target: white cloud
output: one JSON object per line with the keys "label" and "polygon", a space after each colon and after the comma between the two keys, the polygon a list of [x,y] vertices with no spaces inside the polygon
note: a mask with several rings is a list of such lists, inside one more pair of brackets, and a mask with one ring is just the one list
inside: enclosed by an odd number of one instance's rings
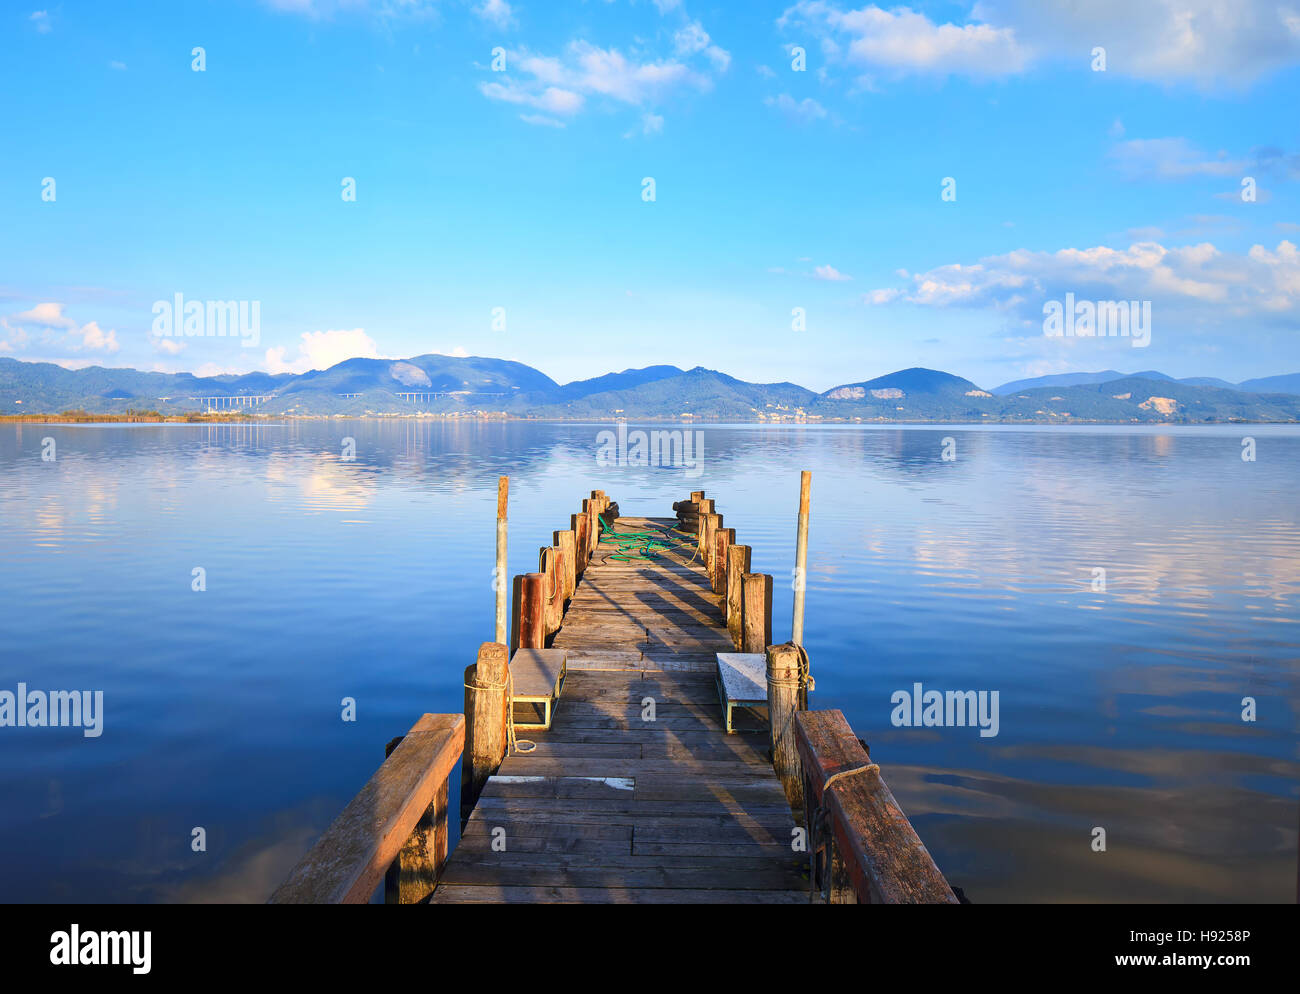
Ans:
{"label": "white cloud", "polygon": [[830,264],[815,267],[813,272],[814,278],[819,280],[836,282],[843,281],[851,281],[852,277],[838,271]]}
{"label": "white cloud", "polygon": [[730,54],[712,43],[709,35],[698,21],[691,21],[674,34],[674,48],[677,55],[689,57],[702,52],[710,59],[719,71],[725,71],[730,63]]}
{"label": "white cloud", "polygon": [[513,12],[509,3],[504,0],[483,0],[474,10],[475,14],[482,19],[491,23],[499,28],[509,27],[513,22]]}
{"label": "white cloud", "polygon": [[50,329],[70,329],[76,327],[76,322],[64,315],[62,303],[39,303],[31,309],[13,316],[13,320],[23,325],[35,325],[39,327]]}
{"label": "white cloud", "polygon": [[118,71],[126,71],[127,67],[123,62],[114,60],[109,62],[108,64],[111,69]]}
{"label": "white cloud", "polygon": [[183,340],[173,337],[162,337],[150,336],[150,343],[155,351],[168,355],[175,355],[184,350],[186,344]]}
{"label": "white cloud", "polygon": [[983,23],[956,24],[952,23],[936,24],[925,15],[902,6],[888,10],[872,5],[848,11],[821,0],[803,0],[785,11],[777,23],[782,30],[792,26],[807,28],[823,40],[822,51],[829,58],[899,73],[954,74],[988,77],[1018,73],[1028,65],[1032,53],[1017,39],[1015,29]]}
{"label": "white cloud", "polygon": [[1275,69],[1300,63],[1300,8],[1295,3],[1262,0],[1091,0],[1087,4],[1070,0],[981,0],[974,9],[987,23],[1014,26],[1018,36],[1031,46],[1042,46],[1085,67],[1093,46],[1103,46],[1107,54],[1107,72],[1164,82],[1190,80],[1207,87],[1220,82],[1244,85]]}
{"label": "white cloud", "polygon": [[314,369],[325,369],[349,358],[385,358],[379,354],[376,344],[361,328],[349,330],[326,330],[302,334],[297,356],[291,361],[286,360],[286,347],[276,347],[266,350],[265,361],[267,371],[273,374],[287,372],[299,374]]}
{"label": "white cloud", "polygon": [[47,33],[51,30],[51,26],[47,10],[39,10],[31,13],[28,19],[39,33]]}
{"label": "white cloud", "polygon": [[543,115],[535,114],[520,114],[520,119],[527,123],[538,126],[543,126],[557,128],[566,128],[565,123],[554,118]]}
{"label": "white cloud", "polygon": [[827,110],[817,101],[811,98],[805,98],[801,101],[796,101],[788,94],[783,93],[777,97],[767,97],[764,101],[765,105],[772,107],[791,117],[805,122],[824,118],[828,115]]}
{"label": "white cloud", "polygon": [[7,319],[0,318],[0,330],[4,331],[0,339],[0,353],[15,352],[25,349],[29,342],[29,336],[23,328],[10,325]]}
{"label": "white cloud", "polygon": [[80,345],[73,345],[74,348],[84,348],[96,351],[105,351],[111,353],[119,351],[120,346],[117,340],[115,329],[107,332],[102,331],[96,322],[92,321],[83,326],[76,334],[80,337]]}
{"label": "white cloud", "polygon": [[[507,62],[519,76],[480,84],[480,91],[489,99],[526,105],[553,115],[572,116],[584,108],[586,99],[601,97],[632,106],[640,106],[663,99],[670,93],[683,89],[708,90],[713,84],[708,72],[691,67],[680,55],[657,60],[628,57],[615,48],[605,49],[580,40],[569,43],[562,56],[539,55],[524,51],[508,53]],[[702,53],[716,68],[722,60],[707,44]]]}
{"label": "white cloud", "polygon": [[304,15],[314,18],[328,17],[338,12],[359,12],[373,15],[384,20],[390,20],[402,17],[427,17],[436,15],[438,8],[438,0],[262,0],[265,4],[273,9],[286,13]]}
{"label": "white cloud", "polygon": [[97,351],[116,352],[120,349],[115,330],[103,331],[95,320],[79,326],[78,322],[64,313],[64,305],[56,302],[43,302],[28,310],[1,320],[0,324],[9,334],[0,347],[4,351],[15,351],[28,345],[31,339],[27,329],[33,327],[41,330],[40,342],[47,346],[62,347],[74,350],[89,349]]}
{"label": "white cloud", "polygon": [[964,74],[983,78],[1015,74],[1048,56],[1088,72],[1094,45],[1106,49],[1106,73],[1164,82],[1191,81],[1205,88],[1224,83],[1242,86],[1280,68],[1300,64],[1300,5],[1274,0],[1102,0],[980,0],[973,5],[968,23],[936,23],[910,7],[846,9],[825,0],[803,0],[786,10],[776,23],[783,29],[798,27],[838,42],[843,52],[822,48],[828,60],[844,61],[903,73]]}
{"label": "white cloud", "polygon": [[1226,153],[1220,152],[1218,158],[1208,158],[1184,138],[1161,138],[1157,139],[1134,139],[1122,142],[1111,151],[1111,156],[1121,171],[1131,178],[1181,179],[1199,176],[1242,176],[1249,167],[1247,161],[1227,159]]}
{"label": "white cloud", "polygon": [[1163,315],[1175,314],[1188,321],[1207,322],[1266,316],[1300,323],[1300,258],[1294,244],[1283,240],[1273,251],[1257,244],[1245,255],[1221,251],[1209,242],[1172,248],[1150,241],[1134,243],[1124,250],[1102,246],[1046,252],[1018,250],[970,264],[954,263],[912,275],[910,289],[884,288],[867,295],[874,304],[902,301],[928,307],[986,308],[1002,311],[1030,326],[1042,325],[1042,304],[1072,291],[1079,300],[1151,300]]}
{"label": "white cloud", "polygon": [[481,84],[480,91],[490,99],[530,106],[554,114],[573,114],[579,111],[583,104],[583,97],[575,92],[557,87],[547,87],[537,90],[531,90],[513,82],[502,83],[496,82]]}

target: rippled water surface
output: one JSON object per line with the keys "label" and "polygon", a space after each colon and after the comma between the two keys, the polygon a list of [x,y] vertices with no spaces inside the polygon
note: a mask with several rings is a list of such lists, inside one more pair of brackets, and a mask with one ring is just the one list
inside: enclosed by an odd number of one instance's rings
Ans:
{"label": "rippled water surface", "polygon": [[[511,573],[536,570],[537,552],[592,488],[606,489],[626,513],[660,515],[692,489],[708,490],[762,571],[776,576],[775,638],[788,638],[798,470],[814,472],[806,639],[817,683],[811,706],[844,710],[943,871],[975,901],[1293,901],[1296,885],[1300,702],[1300,433],[1291,428],[956,428],[704,426],[703,471],[596,466],[596,425],[369,421],[238,425],[3,425],[0,437],[0,688],[103,690],[105,732],[92,740],[74,729],[0,728],[0,899],[93,901],[262,900],[382,760],[384,744],[422,713],[462,710],[462,671],[492,632],[495,477],[511,475]],[[893,728],[890,695],[920,682],[925,689],[999,691],[1000,733],[983,739],[974,728]],[[356,698],[358,721],[341,721],[341,698]],[[1257,461],[1241,460],[1243,434],[1256,438]],[[193,827],[206,828],[207,852],[191,851]],[[340,459],[343,437],[356,438],[356,461]],[[191,590],[193,568],[206,570],[206,592]],[[1256,700],[1257,721],[1241,720],[1245,697]],[[1094,828],[1106,829],[1106,852],[1093,852]],[[955,439],[956,460],[941,459],[943,437]],[[56,460],[42,461],[42,439],[54,438]]]}

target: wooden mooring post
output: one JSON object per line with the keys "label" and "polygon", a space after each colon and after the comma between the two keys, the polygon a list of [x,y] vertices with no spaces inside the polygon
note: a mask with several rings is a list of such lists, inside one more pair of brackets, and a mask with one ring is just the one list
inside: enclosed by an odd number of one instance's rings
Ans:
{"label": "wooden mooring post", "polygon": [[[735,530],[730,528],[718,528],[715,532],[711,576],[712,588],[715,593],[725,595],[727,587],[727,557],[728,551],[735,539]],[[725,602],[723,608],[725,613]]]}
{"label": "wooden mooring post", "polygon": [[727,551],[727,572],[725,597],[723,601],[724,615],[729,635],[738,651],[743,644],[742,629],[743,607],[743,576],[751,571],[751,546],[732,544]]}
{"label": "wooden mooring post", "polygon": [[510,648],[512,653],[521,648],[539,649],[545,647],[546,631],[546,576],[541,573],[529,573],[513,577],[513,611]]}
{"label": "wooden mooring post", "polygon": [[771,641],[772,575],[747,573],[742,575],[742,606],[741,627],[742,635],[741,652],[763,654]]}
{"label": "wooden mooring post", "polygon": [[504,758],[507,745],[506,723],[507,719],[508,669],[509,650],[505,644],[486,642],[480,645],[476,663],[466,668],[464,676],[466,733],[461,779],[461,825],[465,823],[489,777],[494,773]]}
{"label": "wooden mooring post", "polygon": [[572,597],[576,588],[576,534],[572,528],[553,532],[553,544],[563,552],[564,592],[563,596],[566,602]]}
{"label": "wooden mooring post", "polygon": [[802,685],[799,647],[792,643],[766,647],[766,675],[771,745],[774,769],[780,780],[792,807],[797,809],[803,805],[803,791],[802,776],[795,736],[794,716],[800,710]]}
{"label": "wooden mooring post", "polygon": [[560,627],[566,598],[565,594],[566,578],[563,549],[552,546],[539,549],[539,570],[545,577],[544,606],[544,635],[547,639]]}

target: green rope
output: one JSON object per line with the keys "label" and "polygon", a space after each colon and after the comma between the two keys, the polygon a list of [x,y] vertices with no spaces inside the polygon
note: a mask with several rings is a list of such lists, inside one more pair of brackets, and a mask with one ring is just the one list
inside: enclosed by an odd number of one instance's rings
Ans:
{"label": "green rope", "polygon": [[680,535],[689,536],[689,534],[674,528],[663,528],[657,531],[618,531],[613,523],[598,515],[602,539],[606,534],[617,547],[617,551],[608,555],[609,559],[623,562],[646,561],[654,561],[664,553],[680,548],[691,548],[691,543],[677,543],[672,540],[671,533],[676,532]]}

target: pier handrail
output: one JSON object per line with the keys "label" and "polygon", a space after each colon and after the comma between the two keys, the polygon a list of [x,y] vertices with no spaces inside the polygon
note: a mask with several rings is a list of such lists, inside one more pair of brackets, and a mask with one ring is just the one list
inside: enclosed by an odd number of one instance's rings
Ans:
{"label": "pier handrail", "polygon": [[420,839],[421,848],[434,850],[426,855],[425,885],[430,892],[447,854],[447,778],[463,752],[466,720],[462,714],[423,714],[370,779],[271,896],[269,904],[365,904],[399,856],[425,818],[431,840]]}
{"label": "pier handrail", "polygon": [[[843,877],[859,903],[960,903],[840,710],[796,712],[795,737],[802,769],[811,851],[817,843],[818,827],[833,850],[834,860],[826,860],[823,874]],[[817,872],[817,852],[810,851]]]}

